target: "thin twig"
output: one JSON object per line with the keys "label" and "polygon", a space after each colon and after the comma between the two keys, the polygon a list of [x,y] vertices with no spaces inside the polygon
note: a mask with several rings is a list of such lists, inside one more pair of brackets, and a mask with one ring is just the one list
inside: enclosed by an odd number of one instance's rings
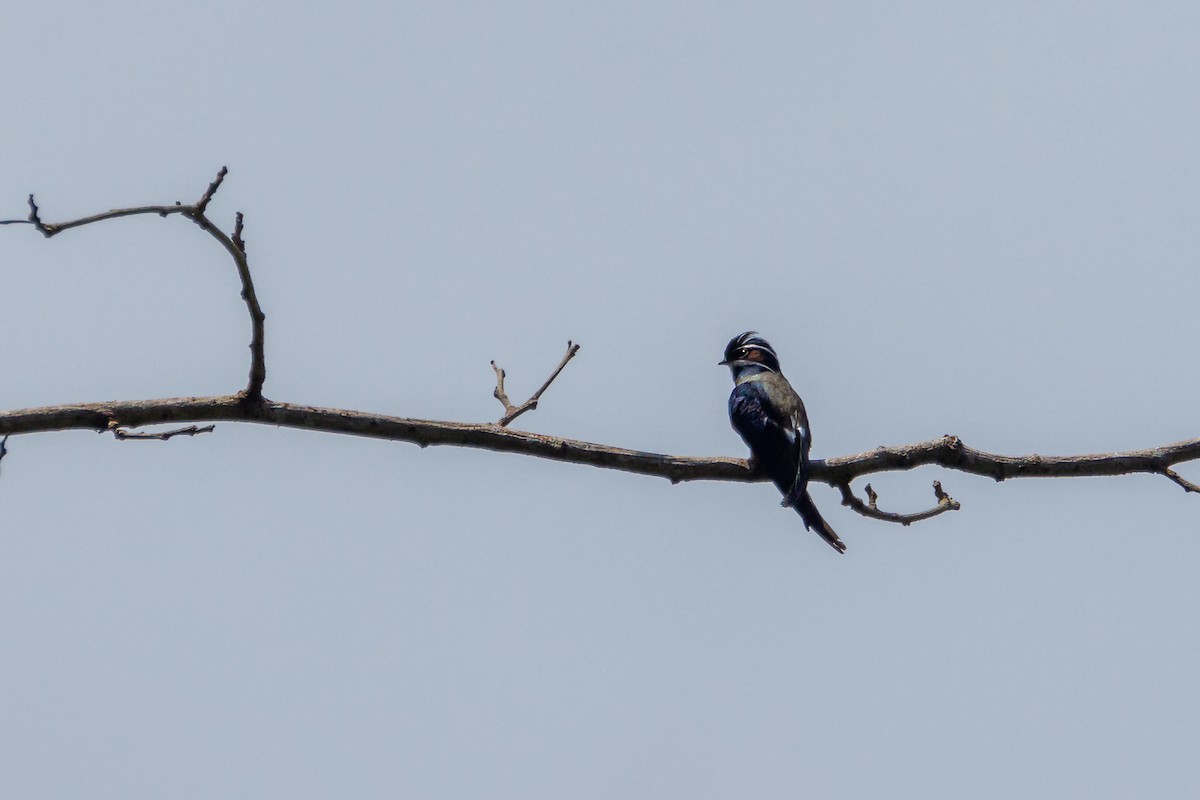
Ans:
{"label": "thin twig", "polygon": [[497,384],[493,394],[505,408],[505,412],[497,424],[504,428],[522,414],[528,411],[536,409],[541,396],[580,349],[580,345],[568,340],[566,352],[556,368],[543,384],[529,399],[519,406],[512,405],[505,391],[504,382],[506,375],[505,371],[492,360],[491,365],[495,371]]}
{"label": "thin twig", "polygon": [[1187,492],[1200,492],[1200,486],[1192,482],[1185,479],[1179,475],[1172,469],[1168,467],[1163,470],[1164,475],[1179,485]]}
{"label": "thin twig", "polygon": [[194,207],[194,213],[198,215],[205,214],[207,207],[220,187],[228,172],[227,166],[223,166],[219,171],[215,179],[211,182]]}
{"label": "thin twig", "polygon": [[215,431],[215,425],[198,426],[192,425],[186,427],[163,432],[154,433],[132,432],[114,423],[110,423],[110,430],[116,439],[121,441],[132,440],[151,440],[166,441],[177,436],[194,436],[198,434],[209,433]]}
{"label": "thin twig", "polygon": [[0,441],[0,460],[1,462],[8,452],[7,447],[7,442],[9,438],[9,434],[6,434]]}
{"label": "thin twig", "polygon": [[496,375],[496,387],[493,393],[494,397],[504,406],[506,414],[513,407],[506,393],[504,383],[506,375],[505,371],[492,360],[490,363]]}
{"label": "thin twig", "polygon": [[265,358],[265,316],[258,301],[250,271],[242,235],[243,229],[243,215],[239,212],[236,217],[234,233],[236,241],[222,231],[204,215],[189,215],[197,225],[216,239],[225,248],[235,263],[242,286],[241,296],[245,302],[252,322],[251,342],[249,346],[251,353],[251,363],[245,397],[256,403],[261,397],[266,375]]}
{"label": "thin twig", "polygon": [[163,217],[174,215],[187,215],[193,208],[192,206],[174,205],[157,205],[118,209],[114,209],[86,217],[60,223],[45,223],[40,219],[39,210],[34,200],[34,195],[29,195],[29,202],[31,210],[28,220],[2,220],[0,224],[31,224],[48,239],[67,230],[111,219],[139,215],[153,214]]}
{"label": "thin twig", "polygon": [[235,214],[235,224],[232,236],[232,240],[234,244],[244,256],[246,253],[246,247],[242,236],[244,228],[244,214],[240,211]]}
{"label": "thin twig", "polygon": [[939,481],[933,481],[933,489],[938,502],[933,508],[920,512],[909,514],[882,511],[877,508],[878,496],[869,483],[864,487],[869,501],[864,504],[854,493],[848,481],[836,485],[842,496],[842,504],[862,515],[877,520],[898,523],[904,526],[936,516],[945,512],[959,510],[962,505],[945,493]]}
{"label": "thin twig", "polygon": [[38,209],[35,202],[33,193],[28,196],[28,204],[30,208],[30,213],[26,219],[0,220],[0,225],[8,225],[27,224],[34,225],[39,231],[48,236],[38,214]]}
{"label": "thin twig", "polygon": [[48,239],[58,231],[52,226],[48,226],[40,219],[39,210],[32,192],[28,197],[28,203],[30,211],[27,221],[35,226],[35,228]]}

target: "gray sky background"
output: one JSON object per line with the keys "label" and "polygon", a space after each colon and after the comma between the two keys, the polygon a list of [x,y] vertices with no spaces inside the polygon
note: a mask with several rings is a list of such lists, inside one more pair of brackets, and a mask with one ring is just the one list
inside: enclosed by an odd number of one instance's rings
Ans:
{"label": "gray sky background", "polygon": [[[462,422],[497,418],[490,358],[508,368],[514,398],[536,389],[572,338],[584,348],[521,428],[688,456],[745,454],[726,417],[729,374],[715,364],[728,337],[751,327],[768,336],[809,407],[818,458],[954,433],[991,452],[1060,454],[1148,447],[1200,435],[1194,349],[1200,281],[1200,6],[1193,3],[608,3],[15,3],[0,22],[5,118],[0,160],[0,218],[23,217],[29,191],[52,221],[119,206],[195,200],[223,163],[232,171],[210,212],[227,227],[240,209],[266,322],[269,398]],[[872,480],[888,509],[924,509],[939,478],[964,510],[906,529],[857,517],[824,485],[813,496],[850,547],[840,558],[779,505],[769,485],[668,482],[515,456],[224,424],[212,435],[163,443],[124,443],[83,431],[12,438],[0,482],[0,786],[17,798],[402,797],[1195,797],[1198,790],[1200,501],[1161,477],[996,482],[933,469]],[[249,327],[232,265],[213,242],[183,220],[121,220],[45,241],[24,226],[0,229],[0,407],[224,393],[244,385]]]}

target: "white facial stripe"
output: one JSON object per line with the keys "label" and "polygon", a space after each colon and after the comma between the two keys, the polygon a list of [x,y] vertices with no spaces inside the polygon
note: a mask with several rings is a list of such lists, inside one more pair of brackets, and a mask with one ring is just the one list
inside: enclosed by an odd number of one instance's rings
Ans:
{"label": "white facial stripe", "polygon": [[742,358],[730,362],[729,366],[734,367],[758,367],[765,371],[776,372],[776,370],[771,366],[763,362]]}

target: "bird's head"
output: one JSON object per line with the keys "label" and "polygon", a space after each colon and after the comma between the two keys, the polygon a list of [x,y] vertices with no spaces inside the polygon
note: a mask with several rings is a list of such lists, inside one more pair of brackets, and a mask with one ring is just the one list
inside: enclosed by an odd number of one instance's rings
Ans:
{"label": "bird's head", "polygon": [[750,370],[754,372],[765,371],[780,372],[780,366],[778,357],[771,345],[754,331],[748,331],[733,338],[726,347],[723,360],[719,364],[730,368],[735,378],[744,371]]}

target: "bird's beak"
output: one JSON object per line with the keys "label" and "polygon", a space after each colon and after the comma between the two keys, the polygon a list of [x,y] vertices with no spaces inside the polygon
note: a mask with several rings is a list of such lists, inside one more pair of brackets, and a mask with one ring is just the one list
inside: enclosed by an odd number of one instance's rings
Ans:
{"label": "bird's beak", "polygon": [[730,362],[727,360],[723,360],[716,363],[721,366],[728,366]]}

